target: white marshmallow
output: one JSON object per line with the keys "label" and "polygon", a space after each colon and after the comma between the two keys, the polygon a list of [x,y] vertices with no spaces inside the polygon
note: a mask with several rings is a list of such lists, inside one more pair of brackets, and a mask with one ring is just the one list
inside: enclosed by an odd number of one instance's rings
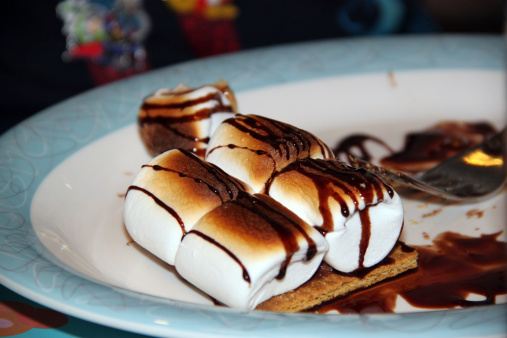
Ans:
{"label": "white marshmallow", "polygon": [[285,123],[255,115],[237,115],[236,117],[225,120],[212,135],[205,156],[206,161],[216,164],[229,174],[247,183],[258,193],[263,193],[267,182],[273,174],[292,162],[301,158],[333,158],[333,154],[329,147],[311,133]]}
{"label": "white marshmallow", "polygon": [[235,116],[236,110],[236,104],[234,95],[225,82],[219,82],[214,85],[207,85],[194,89],[182,86],[173,89],[161,88],[145,99],[138,114],[138,122],[142,138],[149,150],[156,154],[175,148],[182,148],[194,152],[203,156],[210,137],[220,123],[225,119]]}
{"label": "white marshmallow", "polygon": [[[237,199],[224,204],[211,211],[201,218],[183,239],[177,254],[175,266],[180,275],[194,285],[218,301],[230,307],[242,309],[254,309],[257,305],[273,296],[293,290],[308,280],[319,266],[328,247],[327,242],[321,234],[284,207],[266,195],[253,196],[244,194]],[[308,259],[309,248],[314,247],[314,255]],[[277,278],[283,270],[286,274],[281,278]],[[282,267],[288,262],[286,270]]]}
{"label": "white marshmallow", "polygon": [[196,156],[188,152],[180,150],[171,150],[156,157],[141,169],[134,180],[126,195],[124,209],[124,220],[126,228],[133,240],[146,249],[169,264],[174,265],[175,256],[183,234],[191,229],[197,220],[206,213],[221,204],[237,197],[239,191],[251,191],[247,185],[231,177],[215,166],[202,161]]}
{"label": "white marshmallow", "polygon": [[[276,174],[267,189],[268,194],[294,212],[308,223],[318,228],[324,233],[329,245],[329,250],[324,259],[332,267],[343,272],[351,272],[358,269],[370,267],[382,261],[389,253],[397,242],[403,226],[403,207],[399,195],[376,176],[361,169],[354,168],[336,160],[320,160],[306,159],[297,161]],[[362,240],[364,247],[360,248]]]}

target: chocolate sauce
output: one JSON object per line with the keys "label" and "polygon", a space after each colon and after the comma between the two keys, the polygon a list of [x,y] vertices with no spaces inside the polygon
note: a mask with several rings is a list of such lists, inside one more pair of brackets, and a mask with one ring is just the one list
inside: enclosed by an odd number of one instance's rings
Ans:
{"label": "chocolate sauce", "polygon": [[[340,161],[332,160],[303,159],[293,162],[273,176],[271,178],[266,185],[266,194],[269,194],[271,184],[276,177],[290,171],[295,171],[311,179],[319,194],[319,210],[323,220],[322,225],[313,225],[317,230],[324,235],[334,230],[334,225],[333,216],[329,204],[330,199],[335,200],[340,206],[343,217],[347,218],[358,210],[362,226],[360,246],[359,247],[359,264],[358,269],[363,269],[364,258],[370,241],[371,227],[371,222],[369,214],[370,207],[384,200],[384,189],[392,199],[394,195],[394,190],[390,187],[386,185],[377,177],[363,169],[354,168],[347,165]],[[355,210],[350,210],[344,196],[348,196],[355,206]],[[359,210],[360,199],[366,206],[363,210]],[[336,191],[337,187],[341,191]]]}
{"label": "chocolate sauce", "polygon": [[[138,124],[142,134],[149,147],[156,153],[160,153],[167,150],[175,148],[183,148],[196,153],[200,156],[204,155],[200,149],[194,147],[199,143],[209,143],[209,137],[197,137],[198,130],[192,123],[208,119],[214,112],[233,112],[232,106],[222,100],[221,93],[214,92],[202,97],[192,99],[188,99],[181,102],[175,102],[168,98],[167,102],[149,103],[145,102],[141,107],[138,119]],[[194,90],[189,88],[189,90],[176,93],[172,92],[169,94],[174,97],[185,95]],[[208,102],[215,102],[214,106],[198,109],[198,105]],[[195,109],[191,114],[181,114],[186,109],[190,110]]]}
{"label": "chocolate sauce", "polygon": [[199,231],[194,230],[190,230],[189,232],[184,235],[185,236],[189,234],[193,234],[198,236],[219,248],[233,259],[241,268],[243,272],[243,279],[249,283],[251,282],[250,277],[247,270],[244,265],[238,257],[236,256],[229,250],[224,246],[212,238],[206,235]]}
{"label": "chocolate sauce", "polygon": [[[386,185],[377,177],[363,169],[354,168],[347,165],[340,161],[331,160],[301,159],[290,164],[271,178],[266,185],[266,193],[269,194],[270,187],[275,177],[290,171],[295,171],[311,179],[318,192],[319,198],[319,210],[323,218],[323,225],[314,225],[315,228],[324,235],[330,231],[334,231],[334,225],[333,216],[329,204],[330,199],[335,200],[340,206],[342,215],[346,218],[358,210],[360,218],[362,227],[359,257],[359,265],[358,269],[363,269],[364,257],[368,248],[371,231],[371,221],[369,217],[369,208],[385,199],[384,193],[387,192],[391,199],[394,195],[394,190],[390,187]],[[350,210],[344,196],[348,196],[355,206],[355,210]],[[359,210],[360,199],[367,206],[363,209]],[[342,191],[335,191],[337,187]]]}
{"label": "chocolate sauce", "polygon": [[[309,157],[313,146],[318,146],[323,155],[331,154],[331,150],[321,141],[312,134],[303,130],[282,122],[255,115],[241,115],[233,119],[229,119],[223,122],[228,124],[245,134],[268,145],[272,150],[271,154],[272,158],[279,158],[287,161],[294,157]],[[210,153],[216,149],[224,146],[219,146],[209,151]],[[252,149],[253,152],[258,149]]]}
{"label": "chocolate sauce", "polygon": [[[143,165],[142,168],[149,168],[155,171],[162,171],[171,172],[177,174],[181,177],[186,177],[193,180],[195,183],[204,185],[215,195],[219,198],[222,203],[229,200],[236,198],[240,192],[246,190],[244,183],[230,176],[218,167],[210,163],[204,162],[190,152],[183,150],[179,150],[180,154],[185,157],[186,167],[194,167],[193,171],[182,171],[157,165]],[[155,203],[164,209],[176,219],[184,234],[186,233],[185,226],[183,221],[176,211],[166,204],[150,191],[142,187],[132,185],[127,190],[125,197],[132,190],[137,190],[147,195],[153,199]],[[179,159],[178,164],[182,163],[185,159]],[[192,176],[192,174],[197,176]]]}
{"label": "chocolate sauce", "polygon": [[[358,291],[342,298],[320,306],[311,310],[320,313],[324,313],[335,309],[341,313],[393,313],[396,305],[396,297],[400,296],[413,306],[418,308],[433,309],[447,309],[494,304],[496,295],[507,294],[507,243],[496,240],[502,232],[475,238],[451,232],[444,232],[436,238],[431,246],[415,246],[419,254],[418,271],[411,273],[407,273],[364,290]],[[471,294],[477,294],[483,296],[484,300],[474,301],[465,299]]]}
{"label": "chocolate sauce", "polygon": [[[140,124],[154,124],[154,123],[166,125],[170,125],[176,123],[184,123],[200,121],[209,118],[214,111],[215,110],[211,108],[207,108],[188,115],[175,116],[169,115],[158,115],[154,116],[148,115],[139,119],[138,122]],[[149,111],[165,110],[176,109],[169,104],[165,105],[160,105],[150,104],[144,103],[141,108],[142,109]]]}
{"label": "chocolate sauce", "polygon": [[[247,188],[244,183],[229,175],[220,168],[213,164],[201,160],[188,151],[180,149],[181,154],[186,156],[191,162],[187,167],[194,167],[194,171],[188,171],[183,172],[163,167],[159,165],[144,165],[141,167],[150,167],[157,171],[167,171],[176,173],[181,177],[187,177],[194,180],[197,184],[203,184],[207,186],[209,190],[219,197],[222,203],[228,200],[236,198],[237,192],[246,190]],[[225,191],[229,198],[224,198],[221,193]],[[190,175],[192,174],[197,174],[197,178]]]}
{"label": "chocolate sauce", "polygon": [[308,244],[306,259],[309,260],[313,258],[317,251],[315,243],[304,230],[298,222],[288,216],[286,212],[274,206],[278,202],[271,200],[268,204],[262,195],[257,195],[259,198],[245,194],[244,198],[240,198],[233,201],[263,219],[277,233],[279,238],[282,242],[286,253],[286,257],[280,268],[279,273],[275,279],[284,279],[286,271],[294,253],[300,248],[297,239],[294,233],[294,228],[304,237]]}
{"label": "chocolate sauce", "polygon": [[395,152],[383,141],[375,137],[361,134],[348,136],[337,145],[334,151],[337,158],[353,155],[352,149],[357,148],[360,152],[359,158],[366,161],[372,161],[372,155],[365,146],[366,141],[372,141],[382,146],[391,154],[380,159],[380,164],[385,167],[394,170],[410,173],[415,173],[429,169],[444,160],[458,153],[481,143],[498,132],[491,124],[484,122],[472,123],[448,121],[439,123],[426,130],[408,133],[405,137],[405,143],[403,149]]}
{"label": "chocolate sauce", "polygon": [[[279,203],[264,195],[258,195],[254,196],[242,191],[237,199],[224,203],[221,209],[215,209],[215,214],[209,217],[220,217],[231,212],[233,205],[240,206],[239,210],[244,209],[248,212],[249,221],[262,227],[269,227],[276,233],[285,250],[286,254],[284,261],[281,264],[276,279],[283,279],[294,254],[300,247],[298,241],[298,234],[302,235],[307,242],[306,260],[312,259],[317,253],[316,243],[311,239],[302,226],[303,222],[298,218],[293,218],[287,215],[287,210]],[[250,282],[247,270],[241,260],[220,243],[196,230],[190,230],[187,234],[194,234],[199,236],[220,249],[230,256],[243,269],[243,277],[246,281]],[[236,231],[249,233],[248,223],[236,223],[229,226],[243,228]],[[255,221],[256,217],[262,220]],[[259,229],[253,231],[259,231]]]}
{"label": "chocolate sauce", "polygon": [[131,185],[127,190],[127,195],[131,190],[135,190],[140,191],[145,194],[152,198],[155,202],[155,203],[161,207],[174,217],[180,226],[183,233],[185,233],[186,232],[184,224],[181,218],[177,212],[162,201],[159,198],[149,191],[141,187],[135,186],[136,185]]}
{"label": "chocolate sauce", "polygon": [[230,107],[219,106],[220,109],[214,108],[206,108],[189,115],[178,116],[174,116],[170,114],[153,116],[148,115],[152,111],[175,109],[169,105],[165,105],[163,106],[144,103],[141,109],[147,110],[147,115],[138,119],[138,123],[140,127],[147,125],[151,125],[155,124],[163,127],[174,134],[189,141],[209,143],[209,137],[201,138],[196,137],[197,132],[193,127],[189,130],[185,130],[180,126],[182,124],[201,121],[210,118],[211,115],[217,111],[224,112],[233,112]]}
{"label": "chocolate sauce", "polygon": [[[391,198],[395,195],[392,188],[384,184],[374,175],[362,169],[353,168],[337,160],[327,160],[305,159],[293,162],[279,172],[268,181],[266,189],[268,195],[272,181],[276,177],[290,171],[295,171],[311,179],[317,190],[319,195],[319,210],[323,218],[323,224],[313,226],[324,235],[328,232],[334,230],[334,225],[333,216],[329,204],[330,199],[335,200],[340,206],[342,215],[346,218],[357,210],[361,219],[362,229],[359,258],[359,269],[363,268],[364,257],[368,247],[371,233],[371,221],[369,217],[369,208],[379,202],[385,199],[384,192],[384,188]],[[350,210],[344,196],[347,196],[352,200],[356,210]],[[365,203],[366,207],[362,210],[358,210],[360,200]],[[338,187],[341,191],[335,191]]]}
{"label": "chocolate sauce", "polygon": [[234,199],[233,189],[239,191],[243,191],[248,190],[244,183],[231,176],[214,164],[203,161],[201,161],[193,156],[191,153],[183,150],[180,151],[189,158],[190,158],[200,167],[213,177],[215,181],[225,187],[229,195],[230,199]]}
{"label": "chocolate sauce", "polygon": [[371,234],[371,222],[369,212],[371,205],[369,205],[359,212],[362,228],[361,237],[359,248],[359,254],[358,269],[364,269],[364,258],[369,245],[370,238]]}
{"label": "chocolate sauce", "polygon": [[[181,111],[200,104],[211,101],[217,102],[222,110],[223,111],[232,111],[232,109],[228,104],[227,106],[223,104],[221,96],[219,93],[209,93],[208,95],[196,98],[192,100],[188,99],[181,102],[168,102],[163,104],[151,103],[143,103],[142,109],[148,110],[169,109],[179,110]],[[172,92],[170,95],[173,96],[183,96],[194,90],[188,90],[188,91],[177,93]],[[196,115],[188,115],[182,117],[189,118]]]}
{"label": "chocolate sauce", "polygon": [[388,146],[385,142],[378,138],[369,135],[359,134],[355,134],[347,137],[340,141],[333,150],[336,157],[344,160],[348,159],[349,155],[354,155],[353,149],[357,149],[360,154],[355,156],[365,161],[371,161],[372,157],[371,153],[366,148],[365,144],[368,140],[376,143],[382,146],[389,151],[389,154],[393,152],[392,148]]}

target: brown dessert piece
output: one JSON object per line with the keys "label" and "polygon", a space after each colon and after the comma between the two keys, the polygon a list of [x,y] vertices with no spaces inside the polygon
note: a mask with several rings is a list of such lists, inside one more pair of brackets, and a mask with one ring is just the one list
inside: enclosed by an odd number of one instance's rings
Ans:
{"label": "brown dessert piece", "polygon": [[294,290],[278,296],[273,297],[257,306],[256,310],[280,312],[302,312],[313,308],[321,304],[346,295],[357,290],[363,289],[411,270],[417,268],[417,262],[418,254],[416,250],[402,243],[398,243],[386,259],[374,267],[354,273],[346,274],[337,272],[328,265],[323,263],[312,278],[307,282],[298,288]]}
{"label": "brown dessert piece", "polygon": [[460,152],[477,145],[494,135],[497,131],[493,126],[485,122],[471,123],[456,121],[445,121],[437,124],[426,130],[410,133],[406,135],[404,148],[400,151],[383,158],[380,162],[383,167],[394,170],[410,173],[415,173],[430,169],[444,160],[455,155]]}
{"label": "brown dessert piece", "polygon": [[389,155],[379,159],[381,166],[393,170],[413,174],[430,169],[445,160],[460,152],[480,144],[497,133],[497,129],[492,124],[484,122],[443,121],[424,130],[411,132],[406,135],[403,149],[395,151],[384,141],[370,135],[358,134],[350,135],[339,142],[333,150],[337,158],[347,161],[349,156],[354,156],[366,161],[375,161],[367,146],[365,142],[373,142],[389,151]]}

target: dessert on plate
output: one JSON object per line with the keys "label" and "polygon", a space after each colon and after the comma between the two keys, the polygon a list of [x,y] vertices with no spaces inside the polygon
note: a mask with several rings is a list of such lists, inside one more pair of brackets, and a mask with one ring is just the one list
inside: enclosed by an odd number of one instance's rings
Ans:
{"label": "dessert on plate", "polygon": [[494,126],[486,122],[442,121],[424,130],[408,133],[405,138],[405,142],[404,147],[400,151],[394,152],[380,160],[380,164],[384,167],[394,170],[413,174],[430,169],[444,160],[474,146],[479,145],[498,132]]}
{"label": "dessert on plate", "polygon": [[[417,252],[397,242],[403,226],[403,208],[398,194],[376,176],[361,169],[354,168],[336,159],[328,146],[316,136],[300,128],[259,115],[243,115],[231,108],[229,117],[207,131],[210,139],[196,138],[195,150],[183,149],[173,129],[164,127],[151,135],[140,133],[150,150],[155,143],[160,154],[142,168],[129,188],[125,200],[124,217],[126,228],[137,243],[175,268],[182,277],[220,303],[235,308],[289,312],[305,310],[336,297],[398,275],[417,266]],[[191,107],[196,100],[184,90],[177,107]],[[227,103],[225,93],[213,86],[203,86],[206,90]],[[139,113],[139,126],[146,126],[146,100]],[[197,109],[194,113],[198,122],[201,114]],[[234,96],[228,88],[230,98]]]}

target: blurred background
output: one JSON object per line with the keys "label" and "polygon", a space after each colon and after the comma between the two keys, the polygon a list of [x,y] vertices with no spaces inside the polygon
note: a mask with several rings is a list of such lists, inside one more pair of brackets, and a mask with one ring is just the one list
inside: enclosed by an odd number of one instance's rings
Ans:
{"label": "blurred background", "polygon": [[92,88],[147,71],[189,60],[270,45],[333,38],[349,39],[353,37],[420,34],[503,34],[504,0],[297,0],[287,1],[265,0],[59,0],[26,0],[5,2],[0,23],[0,133],[30,116],[58,102]]}

